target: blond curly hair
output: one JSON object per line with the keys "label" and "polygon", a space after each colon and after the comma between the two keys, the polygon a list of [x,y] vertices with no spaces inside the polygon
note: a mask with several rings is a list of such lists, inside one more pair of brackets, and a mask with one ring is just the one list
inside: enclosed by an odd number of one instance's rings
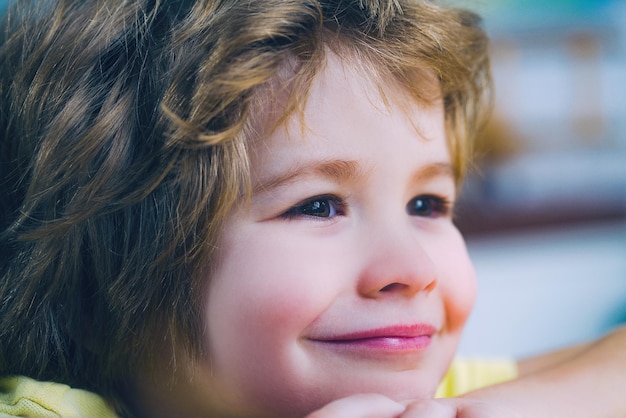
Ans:
{"label": "blond curly hair", "polygon": [[421,78],[434,75],[439,82],[453,164],[460,182],[471,151],[471,142],[488,108],[490,81],[486,37],[475,14],[420,0],[128,0],[68,0],[23,2],[17,2],[5,15],[0,48],[0,278],[0,375],[16,374],[65,383],[100,393],[120,405],[124,383],[139,370],[150,367],[155,347],[169,340],[192,358],[201,352],[199,298],[209,283],[212,256],[224,218],[249,187],[247,129],[261,94],[288,61],[294,70],[283,119],[301,107],[329,49],[343,57],[357,57],[383,80],[393,77],[417,100],[428,100]]}

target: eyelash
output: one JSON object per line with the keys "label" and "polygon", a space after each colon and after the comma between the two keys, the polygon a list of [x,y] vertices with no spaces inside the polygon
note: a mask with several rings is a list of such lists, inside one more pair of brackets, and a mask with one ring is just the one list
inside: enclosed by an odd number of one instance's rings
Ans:
{"label": "eyelash", "polygon": [[[319,195],[307,199],[295,205],[282,214],[281,217],[288,219],[292,219],[302,217],[316,219],[325,219],[332,218],[336,216],[345,216],[347,212],[347,204],[345,198],[333,195]],[[321,214],[315,214],[315,211],[322,211]]]}
{"label": "eyelash", "polygon": [[[322,220],[339,216],[345,216],[347,213],[347,206],[346,199],[338,196],[327,194],[312,197],[302,201],[289,209],[280,216],[288,220],[302,217]],[[409,215],[429,218],[450,217],[453,211],[453,202],[446,198],[435,195],[426,194],[417,196],[409,201],[406,206],[406,211]]]}
{"label": "eyelash", "polygon": [[427,194],[418,196],[410,200],[406,207],[406,211],[410,215],[430,218],[451,217],[453,210],[453,202],[445,197]]}

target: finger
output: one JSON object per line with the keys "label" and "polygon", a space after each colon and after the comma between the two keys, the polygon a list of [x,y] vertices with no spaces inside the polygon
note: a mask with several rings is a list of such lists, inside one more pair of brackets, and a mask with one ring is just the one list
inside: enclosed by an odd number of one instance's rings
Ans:
{"label": "finger", "polygon": [[505,405],[501,405],[495,401],[491,402],[486,402],[481,400],[477,400],[464,398],[449,398],[447,399],[441,399],[441,402],[453,406],[456,411],[457,409],[457,418],[522,418],[519,414]]}
{"label": "finger", "polygon": [[408,402],[406,409],[400,416],[402,418],[457,418],[457,410],[455,406],[451,404],[440,402],[439,400],[420,400]]}
{"label": "finger", "polygon": [[405,410],[405,406],[389,398],[378,394],[359,394],[336,400],[328,404],[322,408],[306,416],[306,418],[396,418]]}

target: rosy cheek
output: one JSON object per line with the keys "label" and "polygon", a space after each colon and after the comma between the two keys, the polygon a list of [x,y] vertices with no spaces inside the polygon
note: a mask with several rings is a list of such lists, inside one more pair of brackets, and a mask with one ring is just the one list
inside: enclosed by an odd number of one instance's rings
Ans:
{"label": "rosy cheek", "polygon": [[[223,308],[218,312],[224,320],[224,315],[229,315],[231,322],[241,329],[247,330],[247,335],[259,342],[265,339],[288,337],[298,333],[322,311],[329,298],[325,295],[332,288],[319,279],[329,275],[320,273],[319,269],[309,265],[311,258],[306,251],[297,251],[297,246],[286,247],[279,241],[275,242],[268,236],[263,245],[251,245],[251,240],[240,240],[246,244],[237,249],[246,263],[241,263],[237,257],[230,257],[226,260],[220,273],[220,286],[213,289],[220,294],[213,296]],[[232,299],[232,305],[224,303],[222,299]],[[268,246],[273,250],[268,252]]]}
{"label": "rosy cheek", "polygon": [[444,299],[447,312],[449,326],[453,329],[459,329],[464,326],[473,308],[476,299],[477,287],[476,276],[473,267],[468,257],[465,262],[461,262],[455,263],[457,267],[453,273],[455,277],[443,285],[445,294]]}
{"label": "rosy cheek", "polygon": [[474,306],[477,290],[477,282],[475,270],[466,248],[464,240],[458,231],[454,229],[447,235],[445,240],[440,242],[439,263],[441,267],[440,274],[440,288],[445,306],[448,326],[450,331],[461,331],[467,320]]}

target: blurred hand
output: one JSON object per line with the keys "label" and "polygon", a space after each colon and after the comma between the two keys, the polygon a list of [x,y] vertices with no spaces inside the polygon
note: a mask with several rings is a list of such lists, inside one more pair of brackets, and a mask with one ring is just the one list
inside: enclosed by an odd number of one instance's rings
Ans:
{"label": "blurred hand", "polygon": [[394,418],[401,417],[406,408],[404,404],[394,401],[387,397],[379,394],[358,394],[336,400],[306,416],[305,418]]}
{"label": "blurred hand", "polygon": [[403,402],[398,402],[379,394],[359,394],[337,400],[310,414],[305,418],[521,418],[521,416],[503,407],[483,401],[461,398],[418,400]]}
{"label": "blurred hand", "polygon": [[498,403],[464,398],[449,398],[447,399],[438,399],[414,401],[408,403],[406,409],[400,416],[403,418],[522,418],[521,415]]}

